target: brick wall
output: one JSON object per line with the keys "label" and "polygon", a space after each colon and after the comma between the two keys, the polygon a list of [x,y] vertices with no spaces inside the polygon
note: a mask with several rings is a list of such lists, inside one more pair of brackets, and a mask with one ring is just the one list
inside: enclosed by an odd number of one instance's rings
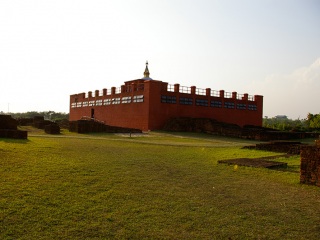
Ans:
{"label": "brick wall", "polygon": [[141,133],[141,130],[129,128],[125,128],[112,126],[106,125],[103,123],[92,120],[80,120],[76,121],[70,121],[69,124],[69,131],[71,132],[84,133],[99,132],[118,133]]}
{"label": "brick wall", "polygon": [[320,187],[320,140],[317,140],[315,146],[305,146],[301,147],[300,158],[301,156],[300,177],[300,183],[306,184],[315,185]]}
{"label": "brick wall", "polygon": [[17,130],[17,120],[15,120],[15,119],[10,116],[12,115],[0,115],[0,129]]}
{"label": "brick wall", "polygon": [[194,86],[188,87],[183,87],[178,84],[171,85],[163,81],[138,79],[126,82],[119,88],[103,89],[103,91],[96,90],[95,92],[82,93],[70,95],[70,121],[77,121],[84,117],[93,118],[103,122],[108,125],[123,127],[140,129],[144,131],[162,129],[166,122],[171,118],[183,117],[216,119],[217,121],[224,122],[241,126],[247,125],[262,126],[263,97],[259,95],[251,96],[247,94],[239,94],[236,92],[228,93],[223,90],[215,91],[209,88],[205,89],[199,89]]}
{"label": "brick wall", "polygon": [[0,115],[0,138],[10,138],[23,139],[27,139],[27,131],[25,131],[17,130],[17,120],[12,118],[10,115]]}

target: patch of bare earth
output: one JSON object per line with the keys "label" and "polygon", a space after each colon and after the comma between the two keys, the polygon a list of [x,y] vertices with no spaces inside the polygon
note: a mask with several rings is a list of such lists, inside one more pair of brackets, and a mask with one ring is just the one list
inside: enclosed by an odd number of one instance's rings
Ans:
{"label": "patch of bare earth", "polygon": [[263,168],[270,168],[287,167],[287,163],[283,162],[272,161],[271,159],[282,158],[287,158],[291,156],[292,155],[286,154],[281,154],[283,155],[269,156],[271,157],[253,158],[255,159],[247,158],[230,159],[226,160],[219,160],[218,163],[226,164],[231,165],[246,166],[250,167]]}

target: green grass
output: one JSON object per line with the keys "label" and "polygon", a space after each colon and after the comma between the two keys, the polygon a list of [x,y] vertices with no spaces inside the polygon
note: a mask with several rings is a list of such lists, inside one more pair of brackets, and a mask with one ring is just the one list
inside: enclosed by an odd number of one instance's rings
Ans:
{"label": "green grass", "polygon": [[109,134],[95,134],[85,135],[64,133],[57,136],[30,134],[28,140],[18,140],[0,139],[0,239],[320,239],[320,188],[299,184],[299,172],[295,171],[300,157],[278,160],[288,162],[289,168],[283,171],[242,167],[236,169],[232,166],[216,164],[218,160],[242,157],[259,157],[277,154],[276,153],[243,149],[240,147],[249,142],[197,134],[182,134],[152,133],[137,137]]}

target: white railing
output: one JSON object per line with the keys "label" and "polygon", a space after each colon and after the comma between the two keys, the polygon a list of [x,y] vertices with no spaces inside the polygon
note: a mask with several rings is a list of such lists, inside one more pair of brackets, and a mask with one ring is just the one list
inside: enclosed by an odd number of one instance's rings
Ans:
{"label": "white railing", "polygon": [[191,94],[191,88],[186,86],[179,86],[179,91],[180,93],[184,93]]}

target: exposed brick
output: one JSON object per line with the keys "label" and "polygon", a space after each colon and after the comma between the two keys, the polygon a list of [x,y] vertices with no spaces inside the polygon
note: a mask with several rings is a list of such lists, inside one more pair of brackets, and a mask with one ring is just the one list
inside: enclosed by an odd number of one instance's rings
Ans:
{"label": "exposed brick", "polygon": [[3,138],[8,138],[23,139],[27,139],[27,131],[25,131],[17,130],[17,126],[18,122],[9,115],[0,115],[0,137]]}
{"label": "exposed brick", "polygon": [[319,141],[316,141],[316,145],[312,146],[305,146],[301,147],[300,158],[300,183],[308,184],[313,185],[320,186],[320,147],[318,144]]}

